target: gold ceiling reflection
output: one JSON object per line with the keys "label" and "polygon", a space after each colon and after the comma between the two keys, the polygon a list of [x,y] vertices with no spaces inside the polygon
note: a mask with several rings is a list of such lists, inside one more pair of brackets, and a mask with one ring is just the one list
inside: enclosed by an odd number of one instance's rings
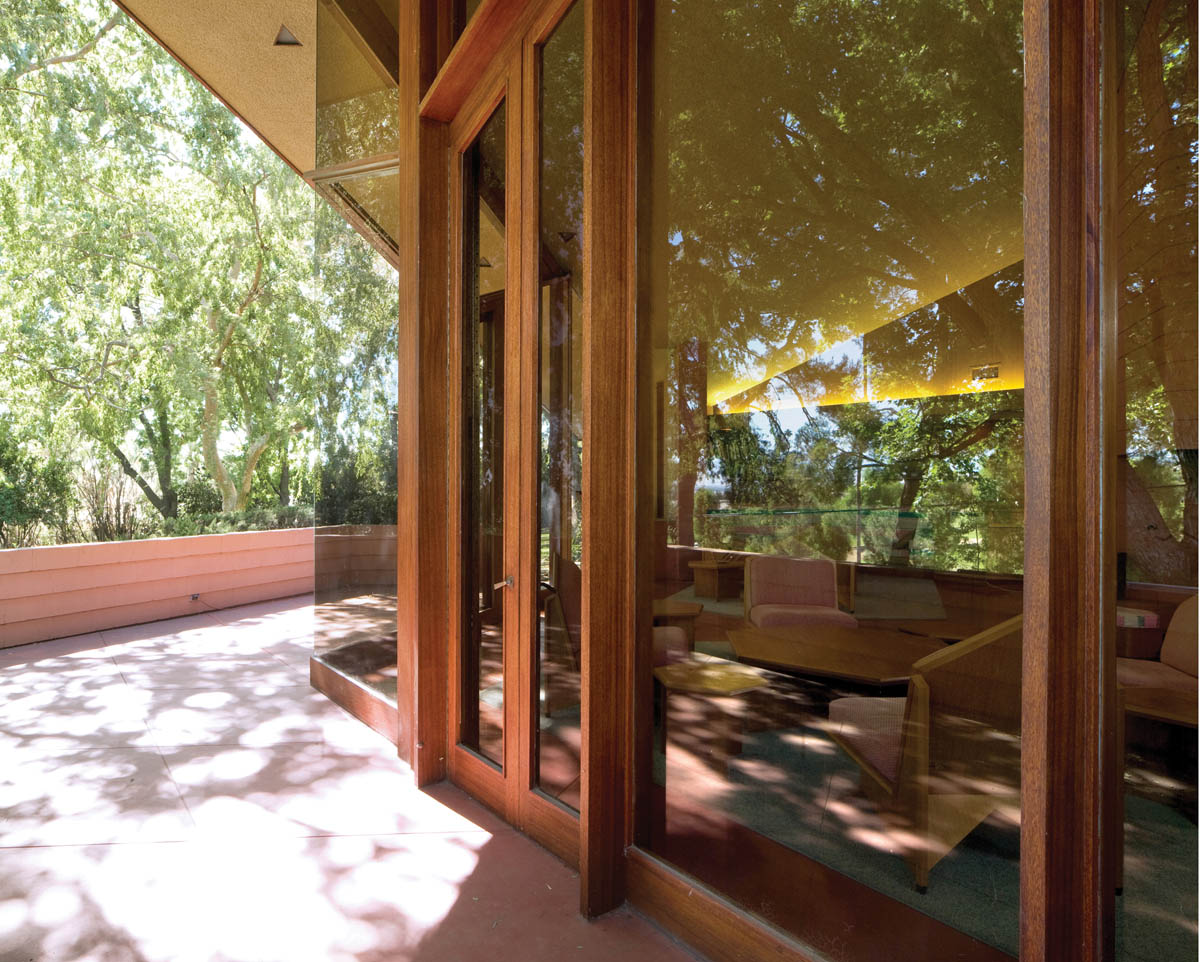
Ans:
{"label": "gold ceiling reflection", "polygon": [[1023,389],[1023,328],[1020,310],[1024,262],[1019,262],[913,312],[838,343],[786,369],[776,372],[736,394],[716,400],[710,384],[708,403],[710,412],[730,413],[885,401]]}
{"label": "gold ceiling reflection", "polygon": [[1015,0],[982,5],[944,0],[934,18],[926,6],[888,5],[857,11],[834,31],[828,21],[845,5],[834,0],[805,0],[773,6],[750,0],[670,5],[670,26],[655,32],[654,76],[655,138],[672,146],[648,173],[646,190],[655,200],[649,266],[656,280],[649,312],[661,349],[692,340],[704,343],[707,407],[732,412],[766,406],[820,405],[1020,388],[1022,384],[1022,99],[1021,4]]}

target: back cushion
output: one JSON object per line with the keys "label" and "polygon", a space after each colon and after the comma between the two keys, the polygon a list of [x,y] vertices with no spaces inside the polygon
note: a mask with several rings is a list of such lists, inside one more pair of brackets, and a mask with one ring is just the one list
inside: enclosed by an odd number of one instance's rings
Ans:
{"label": "back cushion", "polygon": [[1197,622],[1198,614],[1197,595],[1193,595],[1178,606],[1170,621],[1160,653],[1160,662],[1194,677],[1198,675],[1197,664]]}
{"label": "back cushion", "polygon": [[749,585],[747,603],[749,607],[768,604],[816,605],[830,607],[837,607],[836,572],[834,562],[824,559],[797,559],[773,557],[755,557],[748,561]]}

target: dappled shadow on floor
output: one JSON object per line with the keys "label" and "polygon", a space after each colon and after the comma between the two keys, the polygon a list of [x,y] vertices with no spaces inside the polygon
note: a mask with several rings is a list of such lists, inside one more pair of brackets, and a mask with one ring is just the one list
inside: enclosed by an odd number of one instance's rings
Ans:
{"label": "dappled shadow on floor", "polygon": [[420,792],[392,746],[308,687],[306,671],[312,643],[309,599],[298,598],[0,652],[0,737],[5,747],[0,792],[0,959],[4,962],[319,962],[465,958],[562,958],[612,958],[636,935],[645,941],[638,958],[669,958],[670,942],[632,916],[590,926],[577,917],[578,884],[570,870],[451,785]]}

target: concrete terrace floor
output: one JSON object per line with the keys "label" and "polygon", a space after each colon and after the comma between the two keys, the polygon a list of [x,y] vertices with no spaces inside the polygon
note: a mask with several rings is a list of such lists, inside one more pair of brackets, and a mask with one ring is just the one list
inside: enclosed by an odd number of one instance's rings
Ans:
{"label": "concrete terrace floor", "polygon": [[644,960],[686,962],[696,957],[625,908],[589,924],[577,914],[578,882],[574,871],[448,784],[417,792],[392,746],[308,686],[312,609],[308,596],[0,650],[0,962],[440,962],[444,960]]}

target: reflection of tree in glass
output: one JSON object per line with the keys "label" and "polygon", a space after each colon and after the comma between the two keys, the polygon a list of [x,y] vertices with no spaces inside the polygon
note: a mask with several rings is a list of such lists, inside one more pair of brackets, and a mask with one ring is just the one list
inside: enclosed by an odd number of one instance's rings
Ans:
{"label": "reflection of tree in glass", "polygon": [[[943,396],[806,411],[793,429],[785,429],[777,412],[713,416],[705,466],[708,479],[720,481],[731,516],[728,523],[710,514],[701,543],[711,546],[846,559],[850,553],[860,504],[866,529],[864,563],[920,565],[942,569],[970,568],[1006,572],[1022,571],[1023,458],[1022,391]],[[744,517],[755,512],[769,512],[755,522]],[[707,507],[718,508],[708,494]]]}
{"label": "reflection of tree in glass", "polygon": [[318,457],[315,519],[318,524],[394,524],[397,506],[397,366],[396,273],[330,208],[322,203],[318,209],[314,264],[318,302],[314,370]]}
{"label": "reflection of tree in glass", "polygon": [[668,453],[678,538],[729,547],[893,563],[1019,571],[1022,565],[1022,28],[1020,4],[1011,1],[864,6],[845,0],[808,0],[780,5],[708,0],[656,4],[652,88],[655,161],[644,182],[651,208],[650,315],[664,359]]}
{"label": "reflection of tree in glass", "polygon": [[[540,497],[547,552],[582,562],[582,312],[583,174],[584,4],[576,3],[565,15],[542,48],[539,63],[539,271],[541,284],[539,342],[539,400],[542,422]],[[547,556],[544,561],[548,573],[553,566]]]}
{"label": "reflection of tree in glass", "polygon": [[665,168],[652,177],[658,215],[653,267],[666,276],[665,303],[673,342],[697,335],[709,343],[710,388],[745,383],[958,290],[1021,258],[1021,9],[1019,3],[969,4],[954,2],[866,7],[843,0],[816,0],[781,6],[695,0],[658,6],[655,102],[663,108],[656,134],[671,150]]}
{"label": "reflection of tree in glass", "polygon": [[1197,584],[1197,261],[1196,238],[1197,72],[1194,5],[1174,0],[1152,0],[1132,4],[1126,15],[1120,60],[1118,182],[1119,351],[1123,359],[1126,458],[1121,461],[1124,501],[1124,549],[1130,554],[1130,579],[1185,585]]}
{"label": "reflection of tree in glass", "polygon": [[398,148],[398,118],[395,89],[387,88],[337,103],[318,106],[316,129],[317,133],[316,152],[318,166],[324,167],[348,161],[395,152]]}
{"label": "reflection of tree in glass", "polygon": [[541,60],[540,226],[544,274],[547,267],[555,274],[569,274],[575,294],[580,294],[582,279],[583,182],[583,96],[585,87],[583,61],[583,4],[576,3],[558,26],[544,48]]}

